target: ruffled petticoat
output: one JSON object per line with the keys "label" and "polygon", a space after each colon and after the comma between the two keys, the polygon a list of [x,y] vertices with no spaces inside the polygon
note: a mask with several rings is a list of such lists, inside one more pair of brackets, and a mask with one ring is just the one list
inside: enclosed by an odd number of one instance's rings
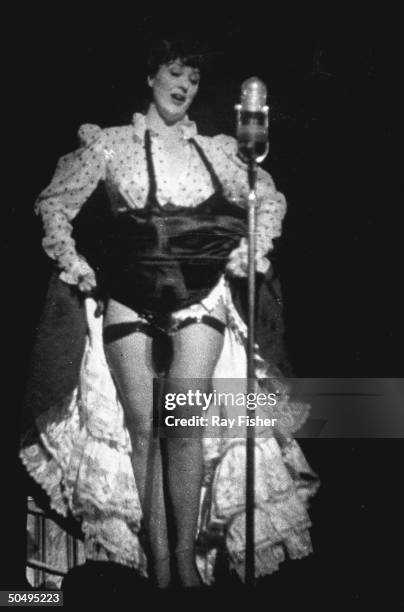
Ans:
{"label": "ruffled petticoat", "polygon": [[[21,458],[30,474],[45,490],[50,498],[51,507],[63,516],[73,515],[80,521],[84,539],[86,559],[112,561],[136,568],[142,575],[147,576],[146,559],[140,541],[142,512],[131,465],[131,442],[124,420],[124,415],[104,354],[102,338],[102,318],[94,318],[95,301],[86,299],[88,334],[77,387],[65,401],[50,407],[37,418],[36,427],[26,434],[22,445]],[[277,408],[283,422],[277,435],[256,438],[255,515],[255,565],[257,577],[273,573],[288,554],[291,559],[304,557],[312,551],[309,529],[311,524],[307,511],[309,497],[315,493],[319,482],[290,433],[301,427],[310,407],[289,401],[287,387],[256,352],[255,358],[257,381],[271,378],[279,396]],[[245,431],[238,430],[237,439],[221,428],[211,432],[207,427],[203,440],[205,468],[204,482],[201,493],[197,563],[203,579],[208,584],[213,583],[217,550],[226,549],[230,566],[243,580],[245,551],[245,436]],[[234,306],[227,282],[222,278],[206,299],[199,304],[175,313],[178,319],[205,314],[213,310],[219,299],[224,299],[227,321],[223,349],[214,374],[215,387],[220,393],[220,379],[246,379],[246,327]],[[221,416],[226,416],[226,406],[214,406],[211,410],[219,410]]]}

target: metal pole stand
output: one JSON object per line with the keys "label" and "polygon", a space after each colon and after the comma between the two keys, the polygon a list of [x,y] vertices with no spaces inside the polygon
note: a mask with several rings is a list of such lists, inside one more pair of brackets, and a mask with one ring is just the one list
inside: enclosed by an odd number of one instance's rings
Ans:
{"label": "metal pole stand", "polygon": [[[256,186],[258,164],[264,160],[269,150],[268,138],[269,108],[266,103],[267,93],[265,84],[257,77],[252,77],[243,82],[241,89],[241,102],[235,106],[237,114],[237,130],[238,150],[240,158],[248,164],[248,180],[249,184],[248,207],[248,298],[247,363],[247,393],[256,393],[256,387],[254,361],[255,337],[256,257],[256,209],[257,205]],[[246,546],[245,569],[245,583],[248,588],[253,589],[255,582],[255,536],[254,532],[255,506],[255,431],[253,426],[249,426],[247,418],[246,449]]]}
{"label": "metal pole stand", "polygon": [[[248,167],[249,190],[248,201],[248,316],[247,347],[247,393],[255,393],[256,389],[255,380],[254,353],[255,343],[255,322],[256,272],[256,206],[257,202],[256,193],[257,164],[255,160],[251,160]],[[246,546],[245,569],[245,583],[247,588],[252,589],[255,584],[255,527],[254,523],[255,497],[255,428],[247,425],[246,446]]]}

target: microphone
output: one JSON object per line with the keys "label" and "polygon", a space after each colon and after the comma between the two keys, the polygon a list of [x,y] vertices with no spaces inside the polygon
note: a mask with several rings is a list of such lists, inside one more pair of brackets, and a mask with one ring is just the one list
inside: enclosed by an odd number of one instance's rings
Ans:
{"label": "microphone", "polygon": [[268,136],[269,108],[266,104],[267,92],[265,84],[258,77],[251,77],[242,83],[240,103],[234,106],[237,113],[237,127],[236,131],[238,143],[238,149],[240,157],[247,163],[261,163],[265,158],[269,150]]}

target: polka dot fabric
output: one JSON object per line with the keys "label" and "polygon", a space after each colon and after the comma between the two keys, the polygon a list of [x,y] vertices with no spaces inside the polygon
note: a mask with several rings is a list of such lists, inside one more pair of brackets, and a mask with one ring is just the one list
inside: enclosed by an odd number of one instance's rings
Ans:
{"label": "polka dot fabric", "polygon": [[[86,124],[79,129],[80,148],[60,159],[51,183],[38,197],[34,208],[42,218],[45,232],[43,246],[47,254],[56,261],[61,271],[60,278],[70,284],[77,284],[80,276],[94,273],[85,260],[77,253],[72,235],[72,221],[100,181],[104,181],[109,195],[113,212],[118,213],[129,208],[143,208],[146,202],[149,186],[144,145],[144,136],[147,125],[146,116],[135,114],[131,125],[102,129],[96,125]],[[237,156],[237,143],[235,139],[224,135],[209,137],[198,135],[195,123],[186,119],[181,123],[182,139],[186,161],[181,175],[177,181],[170,180],[170,169],[159,134],[151,130],[153,163],[155,167],[157,186],[157,198],[162,205],[171,202],[179,206],[195,206],[213,194],[211,178],[190,139],[194,138],[205,152],[223,186],[226,197],[231,200],[245,202],[248,192],[247,167]],[[283,195],[277,191],[269,174],[260,168],[258,172],[257,190],[258,202],[257,227],[257,250],[260,258],[273,248],[272,240],[281,234],[281,225],[286,209],[286,203]]]}

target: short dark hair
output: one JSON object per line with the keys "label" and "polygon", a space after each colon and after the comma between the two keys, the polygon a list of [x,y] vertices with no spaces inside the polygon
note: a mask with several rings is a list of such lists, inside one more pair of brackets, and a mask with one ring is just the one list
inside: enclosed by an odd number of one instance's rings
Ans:
{"label": "short dark hair", "polygon": [[185,65],[200,70],[204,61],[204,57],[198,43],[184,39],[170,40],[164,39],[155,44],[150,51],[147,66],[147,72],[148,76],[153,77],[162,65],[168,64],[178,59]]}

